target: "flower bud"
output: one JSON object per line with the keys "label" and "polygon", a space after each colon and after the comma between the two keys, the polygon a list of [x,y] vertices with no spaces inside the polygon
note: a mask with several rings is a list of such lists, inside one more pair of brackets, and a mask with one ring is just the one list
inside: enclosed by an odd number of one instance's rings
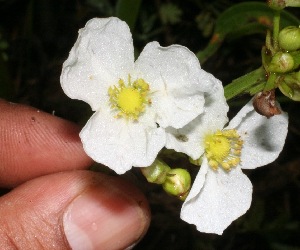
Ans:
{"label": "flower bud", "polygon": [[162,184],[163,188],[168,194],[173,195],[177,197],[181,200],[185,200],[187,196],[191,186],[191,179],[190,175],[188,171],[184,169],[171,169],[168,173],[165,182]]}
{"label": "flower bud", "polygon": [[288,72],[292,70],[294,66],[294,61],[293,56],[288,53],[284,52],[277,52],[272,58],[268,68],[269,71],[275,73],[284,73]]}
{"label": "flower bud", "polygon": [[279,45],[281,48],[287,51],[295,51],[299,49],[300,49],[300,28],[298,27],[292,26],[288,26],[280,31],[278,39]]}
{"label": "flower bud", "polygon": [[286,7],[300,7],[300,1],[298,0],[267,0],[267,3],[269,7],[273,9],[278,11],[281,10]]}
{"label": "flower bud", "polygon": [[279,0],[267,0],[267,3],[269,7],[275,10],[281,10],[286,7],[285,1]]}
{"label": "flower bud", "polygon": [[283,81],[279,84],[279,88],[284,95],[295,101],[300,101],[300,71],[296,72],[294,72],[285,76]]}
{"label": "flower bud", "polygon": [[298,0],[285,0],[285,3],[286,7],[300,7],[300,1]]}
{"label": "flower bud", "polygon": [[148,167],[141,168],[141,170],[142,174],[146,177],[147,181],[151,183],[161,184],[165,182],[167,175],[167,174],[171,169],[167,164],[157,159],[153,162],[153,164]]}

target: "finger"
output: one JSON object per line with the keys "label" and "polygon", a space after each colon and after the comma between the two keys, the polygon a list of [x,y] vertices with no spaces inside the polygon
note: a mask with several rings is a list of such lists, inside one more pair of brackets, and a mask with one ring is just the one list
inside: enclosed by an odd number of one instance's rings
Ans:
{"label": "finger", "polygon": [[0,199],[0,249],[69,249],[70,247],[74,250],[105,249],[124,249],[136,243],[145,233],[149,225],[150,215],[147,202],[143,195],[133,186],[121,179],[87,171],[78,170],[54,174],[37,178],[23,184]]}
{"label": "finger", "polygon": [[27,106],[9,103],[0,99],[0,186],[13,186],[38,176],[60,171],[74,169],[83,169],[90,165],[92,161],[84,152],[79,137],[79,127],[72,123],[62,119]]}

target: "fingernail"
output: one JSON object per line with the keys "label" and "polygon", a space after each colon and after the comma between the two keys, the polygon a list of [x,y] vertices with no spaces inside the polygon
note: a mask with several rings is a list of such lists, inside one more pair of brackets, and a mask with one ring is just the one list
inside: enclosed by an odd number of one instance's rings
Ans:
{"label": "fingernail", "polygon": [[146,229],[146,215],[137,202],[130,197],[121,194],[119,190],[110,189],[108,190],[103,187],[95,187],[91,188],[76,198],[74,200],[68,207],[64,214],[63,221],[64,231],[70,246],[73,250],[112,249],[125,249],[138,241]]}

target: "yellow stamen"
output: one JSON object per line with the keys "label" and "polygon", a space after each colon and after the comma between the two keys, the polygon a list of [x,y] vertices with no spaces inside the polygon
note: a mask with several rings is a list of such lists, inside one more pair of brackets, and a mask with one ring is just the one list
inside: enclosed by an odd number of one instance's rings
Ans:
{"label": "yellow stamen", "polygon": [[149,92],[149,84],[140,78],[132,82],[129,74],[128,80],[128,84],[126,86],[124,80],[120,79],[117,86],[112,86],[108,89],[108,93],[110,98],[110,104],[111,108],[119,111],[116,116],[117,118],[122,117],[129,119],[137,120],[141,113],[145,111],[146,105],[151,104],[151,100],[148,96]]}
{"label": "yellow stamen", "polygon": [[205,137],[205,148],[206,156],[208,160],[208,165],[215,170],[217,170],[219,166],[228,171],[232,168],[237,166],[240,162],[240,158],[242,146],[243,146],[243,142],[240,137],[236,130],[232,129],[228,130],[217,130],[214,134],[210,134]]}

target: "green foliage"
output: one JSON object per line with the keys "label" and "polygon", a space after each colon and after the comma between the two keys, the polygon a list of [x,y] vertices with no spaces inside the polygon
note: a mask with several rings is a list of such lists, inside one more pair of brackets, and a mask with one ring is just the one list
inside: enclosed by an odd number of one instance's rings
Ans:
{"label": "green foliage", "polygon": [[114,6],[112,4],[110,0],[86,0],[86,4],[94,9],[95,9],[100,12],[106,13],[109,17],[110,16],[114,15],[115,9],[114,11]]}
{"label": "green foliage", "polygon": [[125,21],[126,21],[132,31],[134,30],[135,25],[139,10],[141,2],[141,0],[118,0],[116,7],[116,16]]}
{"label": "green foliage", "polygon": [[201,30],[204,37],[208,37],[212,34],[214,27],[215,23],[214,22],[214,16],[213,18],[211,12],[202,12],[196,17],[196,21],[198,29]]}
{"label": "green foliage", "polygon": [[172,3],[167,3],[160,6],[160,13],[161,19],[163,24],[176,24],[180,22],[181,21],[182,11],[178,6]]}
{"label": "green foliage", "polygon": [[[248,35],[258,33],[265,33],[268,28],[269,30],[272,26],[272,22],[274,13],[266,4],[259,2],[245,2],[238,4],[234,5],[230,8],[229,8],[220,15],[216,21],[214,33],[211,40],[208,45],[205,49],[198,52],[197,55],[200,61],[204,62],[215,53],[221,45],[225,39],[229,39],[229,40]],[[282,27],[293,25],[300,25],[300,20],[288,12],[284,11],[282,13],[281,21]]]}

